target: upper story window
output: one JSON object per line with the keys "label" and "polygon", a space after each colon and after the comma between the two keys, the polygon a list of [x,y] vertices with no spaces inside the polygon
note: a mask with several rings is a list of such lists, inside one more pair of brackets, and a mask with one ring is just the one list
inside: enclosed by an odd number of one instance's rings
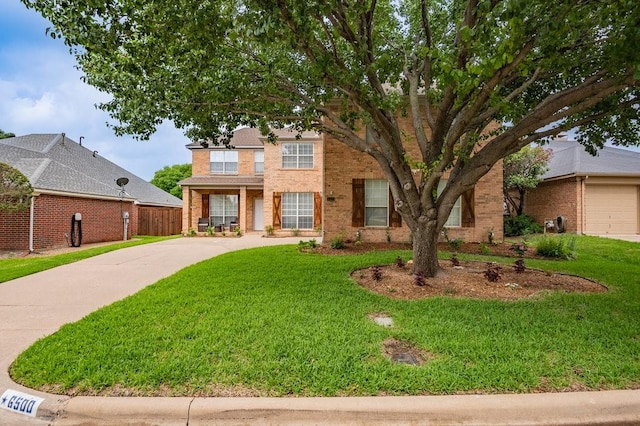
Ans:
{"label": "upper story window", "polygon": [[286,169],[308,169],[313,168],[313,143],[284,143],[282,146],[282,167]]}
{"label": "upper story window", "polygon": [[233,151],[226,150],[224,151],[210,151],[210,173],[215,174],[237,174],[238,170],[238,151]]}
{"label": "upper story window", "polygon": [[255,152],[254,150],[254,170],[255,174],[263,174],[264,172],[264,151],[260,150],[256,150]]}

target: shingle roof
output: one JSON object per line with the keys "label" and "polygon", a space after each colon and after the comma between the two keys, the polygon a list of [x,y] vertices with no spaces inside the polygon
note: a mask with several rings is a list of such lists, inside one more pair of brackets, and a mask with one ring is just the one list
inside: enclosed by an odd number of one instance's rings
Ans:
{"label": "shingle roof", "polygon": [[552,149],[553,155],[549,162],[549,171],[542,176],[543,180],[567,176],[582,176],[589,175],[612,176],[640,176],[640,153],[628,150],[606,146],[598,151],[598,155],[594,157],[585,151],[583,146],[577,142],[561,140],[552,142],[542,147]]}
{"label": "shingle roof", "polygon": [[115,182],[120,176],[130,179],[125,187],[126,193],[125,198],[135,199],[139,204],[179,207],[183,204],[181,200],[131,173],[72,140],[60,134],[32,134],[0,140],[0,162],[6,163],[16,168],[26,176],[36,191],[51,191],[90,196],[120,198],[120,189]]}
{"label": "shingle roof", "polygon": [[[234,131],[231,141],[231,146],[238,148],[263,148],[266,137],[260,134],[259,128],[243,128]],[[297,132],[288,128],[282,129],[272,129],[273,133],[280,139],[287,140],[292,139],[296,139]],[[310,131],[306,131],[301,133],[302,139],[306,140],[313,139],[317,139],[320,137],[318,133]],[[203,148],[200,142],[194,142],[186,145],[187,149],[199,149]],[[212,145],[208,148],[217,149],[227,149],[223,146],[214,146]]]}

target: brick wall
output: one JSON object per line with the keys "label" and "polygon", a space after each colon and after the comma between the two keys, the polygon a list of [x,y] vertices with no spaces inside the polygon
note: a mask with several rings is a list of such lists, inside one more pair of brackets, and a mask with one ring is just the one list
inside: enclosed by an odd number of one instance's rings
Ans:
{"label": "brick wall", "polygon": [[582,184],[579,178],[572,178],[560,180],[540,183],[537,188],[528,191],[525,195],[523,213],[535,218],[536,222],[543,226],[545,219],[554,219],[561,215],[567,217],[567,232],[584,232],[581,228],[582,206],[580,201],[581,199]]}
{"label": "brick wall", "polygon": [[210,150],[206,149],[192,149],[192,175],[197,176],[210,175]]}
{"label": "brick wall", "polygon": [[7,250],[28,251],[29,246],[28,242],[29,222],[29,210],[12,213],[0,212],[0,250]]}
{"label": "brick wall", "polygon": [[[121,240],[124,232],[122,215],[122,211],[128,211],[130,215],[127,238],[137,234],[138,215],[136,206],[130,202],[126,202],[48,195],[44,194],[35,197],[34,220],[34,232],[33,249],[37,250],[68,245],[68,241],[64,234],[70,235],[72,214],[82,213],[82,244]],[[29,212],[27,211],[10,218],[2,217],[2,224],[0,229],[8,231],[0,239],[0,250],[29,250],[28,238],[29,230]]]}
{"label": "brick wall", "polygon": [[[322,192],[322,177],[324,161],[324,155],[321,139],[303,140],[297,141],[303,143],[314,143],[314,159],[313,168],[309,169],[282,169],[282,150],[281,143],[291,142],[283,140],[276,144],[265,144],[264,153],[265,164],[264,183],[264,213],[265,225],[273,224],[273,192],[300,192],[307,193]],[[289,231],[283,231],[279,233],[284,233]]]}
{"label": "brick wall", "polygon": [[[364,179],[385,179],[379,165],[371,156],[357,151],[330,137],[325,136],[324,150],[325,154],[325,183],[324,236],[326,242],[338,235],[354,240],[356,232],[360,230],[362,241],[386,241],[388,237],[393,241],[411,241],[410,231],[403,221],[403,226],[398,228],[360,228],[352,227],[352,182],[353,178]],[[487,241],[489,231],[493,231],[495,240],[502,240],[503,236],[502,211],[503,207],[502,186],[502,163],[500,160],[478,183],[474,191],[475,226],[471,227],[453,227],[448,229],[448,235],[452,238],[462,238],[466,241]],[[416,144],[407,144],[405,147],[410,156],[415,159],[420,158]],[[400,127],[411,131],[410,117],[399,118]]]}

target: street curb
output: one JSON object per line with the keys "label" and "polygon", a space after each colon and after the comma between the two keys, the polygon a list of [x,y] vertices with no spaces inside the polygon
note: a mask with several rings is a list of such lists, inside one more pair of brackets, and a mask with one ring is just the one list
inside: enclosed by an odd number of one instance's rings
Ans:
{"label": "street curb", "polygon": [[117,398],[75,397],[69,401],[56,421],[55,425],[76,425],[80,424],[103,425],[119,424],[188,425],[232,424],[299,425],[315,424],[366,425],[400,424],[421,425],[536,425],[540,426],[599,425],[640,425],[640,391],[634,390],[529,394],[376,397],[260,398],[190,398],[186,397],[166,398]]}

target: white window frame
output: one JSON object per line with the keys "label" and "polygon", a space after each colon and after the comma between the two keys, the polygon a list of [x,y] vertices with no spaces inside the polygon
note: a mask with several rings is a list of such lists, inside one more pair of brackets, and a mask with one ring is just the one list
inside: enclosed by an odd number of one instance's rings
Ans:
{"label": "white window frame", "polygon": [[[209,215],[212,226],[216,226],[222,224],[226,227],[230,227],[230,223],[238,223],[238,207],[239,197],[235,194],[211,194],[209,197],[209,202],[210,210]],[[217,209],[221,206],[221,210]]]}
{"label": "white window frame", "polygon": [[314,193],[282,193],[281,206],[282,229],[313,229],[314,219]]}
{"label": "white window frame", "polygon": [[[365,227],[389,227],[389,192],[388,181],[384,180],[377,180],[369,179],[365,181],[365,200],[364,204],[365,210]],[[384,221],[380,213],[384,208]],[[380,191],[376,196],[374,193],[375,191]]]}
{"label": "white window frame", "polygon": [[[312,169],[314,166],[314,143],[283,143],[281,151],[282,153],[282,169]],[[306,152],[301,153],[302,149]]]}
{"label": "white window frame", "polygon": [[[210,174],[238,174],[238,150],[210,150]],[[214,164],[221,164],[222,166],[214,171]]]}
{"label": "white window frame", "polygon": [[[462,227],[461,215],[462,211],[461,210],[461,197],[458,197],[444,226],[453,228],[454,227]],[[439,182],[437,191],[438,197],[442,193],[448,181],[443,179]]]}
{"label": "white window frame", "polygon": [[255,174],[264,174],[264,151],[262,150],[255,150],[254,153],[254,170]]}

